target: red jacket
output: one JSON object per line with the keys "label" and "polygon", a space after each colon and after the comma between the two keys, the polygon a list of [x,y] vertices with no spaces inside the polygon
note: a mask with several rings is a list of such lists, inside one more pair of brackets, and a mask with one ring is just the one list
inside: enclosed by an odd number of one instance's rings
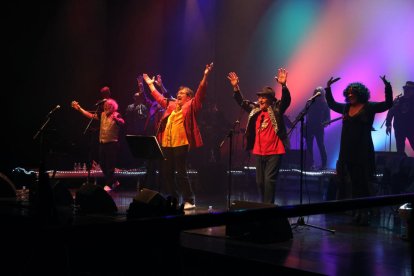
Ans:
{"label": "red jacket", "polygon": [[[206,93],[207,84],[205,82],[204,84],[200,83],[194,97],[183,105],[182,108],[184,119],[184,125],[187,138],[189,145],[189,149],[200,147],[203,145],[201,134],[196,120],[196,117],[201,109],[203,100],[204,100]],[[168,118],[172,112],[176,107],[176,101],[165,98],[161,93],[154,89],[151,93],[155,100],[166,110],[163,115],[159,123],[158,128],[157,134],[156,134],[158,141],[162,141],[166,125]]]}

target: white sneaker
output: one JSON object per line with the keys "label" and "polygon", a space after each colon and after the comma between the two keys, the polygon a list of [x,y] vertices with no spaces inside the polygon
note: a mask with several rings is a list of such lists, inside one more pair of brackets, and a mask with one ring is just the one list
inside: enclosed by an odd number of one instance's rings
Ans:
{"label": "white sneaker", "polygon": [[112,190],[111,187],[110,187],[106,185],[105,184],[104,189],[106,192],[110,192]]}
{"label": "white sneaker", "polygon": [[184,210],[186,210],[195,209],[196,207],[196,205],[194,204],[188,203],[190,202],[185,202],[184,206]]}

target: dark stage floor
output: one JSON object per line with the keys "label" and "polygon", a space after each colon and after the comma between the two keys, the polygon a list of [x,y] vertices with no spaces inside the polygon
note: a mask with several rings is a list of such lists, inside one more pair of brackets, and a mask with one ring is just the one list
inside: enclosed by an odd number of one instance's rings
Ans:
{"label": "dark stage floor", "polygon": [[[276,272],[288,275],[295,273],[334,275],[412,275],[410,244],[406,238],[406,230],[403,219],[398,215],[399,206],[389,206],[372,210],[369,225],[365,226],[353,224],[350,213],[316,215],[304,217],[305,223],[324,228],[335,230],[335,233],[305,225],[292,226],[293,239],[286,241],[270,243],[249,242],[227,237],[225,226],[190,230],[181,232],[181,246],[183,270],[186,275],[216,275],[253,274],[258,275]],[[202,193],[203,188],[195,186],[197,209],[186,212],[186,216],[209,212],[226,212],[228,199],[226,181],[222,181],[223,187],[215,193],[207,189]],[[278,185],[276,201],[278,205],[292,205],[300,203],[300,187],[298,177],[290,177],[286,175],[281,177]],[[328,180],[320,177],[308,177],[303,187],[302,204],[319,202],[327,200]],[[252,180],[247,177],[242,180],[236,178],[232,186],[231,200],[258,201],[257,193]],[[121,221],[136,193],[136,185],[126,184],[110,192],[119,209],[118,213]],[[288,218],[290,224],[296,223],[299,218]]]}

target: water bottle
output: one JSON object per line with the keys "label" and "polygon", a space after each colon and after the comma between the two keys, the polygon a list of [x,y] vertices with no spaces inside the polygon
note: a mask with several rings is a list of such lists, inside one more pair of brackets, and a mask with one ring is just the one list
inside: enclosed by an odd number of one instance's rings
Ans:
{"label": "water bottle", "polygon": [[21,196],[21,201],[25,201],[24,202],[28,201],[29,197],[29,192],[26,188],[26,186],[24,186],[22,187]]}

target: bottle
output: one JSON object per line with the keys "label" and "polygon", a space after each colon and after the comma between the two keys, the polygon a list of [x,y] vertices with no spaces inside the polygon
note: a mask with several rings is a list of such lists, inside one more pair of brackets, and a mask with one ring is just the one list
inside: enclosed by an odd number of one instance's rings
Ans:
{"label": "bottle", "polygon": [[23,186],[22,189],[21,193],[21,197],[20,200],[25,202],[29,200],[28,199],[29,194],[28,196],[29,191],[26,188],[26,186]]}

